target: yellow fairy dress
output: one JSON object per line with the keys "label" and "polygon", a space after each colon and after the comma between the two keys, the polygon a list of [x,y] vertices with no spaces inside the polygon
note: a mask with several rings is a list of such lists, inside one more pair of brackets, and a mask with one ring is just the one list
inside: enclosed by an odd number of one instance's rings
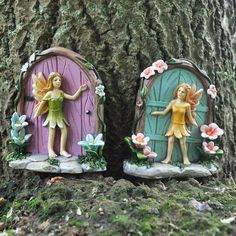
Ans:
{"label": "yellow fairy dress", "polygon": [[171,124],[165,136],[174,136],[179,139],[186,136],[190,136],[190,131],[187,129],[186,124],[186,118],[187,109],[189,109],[189,107],[188,106],[174,105],[176,104],[172,105],[172,115]]}
{"label": "yellow fairy dress", "polygon": [[62,105],[64,98],[62,93],[58,98],[50,98],[47,100],[46,100],[48,103],[48,114],[46,119],[43,124],[43,126],[45,126],[49,125],[50,128],[55,128],[56,126],[56,124],[59,128],[63,128],[65,124],[68,126],[69,126],[69,124],[65,118],[62,109]]}

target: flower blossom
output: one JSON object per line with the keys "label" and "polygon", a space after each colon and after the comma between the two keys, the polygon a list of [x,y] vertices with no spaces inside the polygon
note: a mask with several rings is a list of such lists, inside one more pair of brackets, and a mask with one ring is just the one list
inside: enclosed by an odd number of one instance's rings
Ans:
{"label": "flower blossom", "polygon": [[29,66],[28,62],[24,64],[21,69],[21,72],[26,72],[27,71]]}
{"label": "flower blossom", "polygon": [[149,146],[145,146],[143,150],[143,154],[149,159],[152,159],[156,157],[157,155],[157,153],[151,151],[151,148]]}
{"label": "flower blossom", "polygon": [[12,139],[14,140],[14,143],[20,146],[22,145],[29,140],[29,138],[33,135],[31,134],[25,134],[25,129],[21,129],[18,133],[16,130],[12,129],[11,132]]}
{"label": "flower blossom", "polygon": [[104,145],[104,141],[102,141],[103,134],[101,133],[99,134],[94,138],[93,135],[89,134],[87,134],[86,139],[86,140],[78,142],[78,144],[84,147],[94,149],[92,150],[97,150],[99,146],[103,146]]}
{"label": "flower blossom", "polygon": [[207,142],[203,142],[203,144],[202,142],[203,148],[206,153],[215,154],[216,152],[219,148],[217,145],[216,147],[213,141],[212,141],[208,143]]}
{"label": "flower blossom", "polygon": [[104,88],[106,88],[104,86],[100,84],[101,85],[99,85],[95,88],[95,92],[98,96],[102,97],[105,96]]}
{"label": "flower blossom", "polygon": [[11,125],[13,129],[18,131],[19,130],[23,128],[28,125],[28,122],[24,121],[26,120],[26,115],[22,115],[20,116],[15,112],[14,112],[11,119]]}
{"label": "flower blossom", "polygon": [[162,60],[158,60],[152,64],[153,68],[159,72],[157,73],[163,73],[165,69],[166,71],[168,69],[168,65]]}
{"label": "flower blossom", "polygon": [[145,77],[143,78],[148,79],[153,75],[155,75],[155,71],[153,67],[154,66],[149,66],[151,67],[147,67],[140,75],[140,77]]}
{"label": "flower blossom", "polygon": [[212,99],[216,98],[217,94],[217,91],[215,85],[211,84],[209,87],[208,91],[207,89],[207,94],[211,96]]}
{"label": "flower blossom", "polygon": [[145,137],[144,134],[140,133],[136,134],[138,135],[134,135],[133,133],[132,137],[132,141],[136,146],[138,148],[144,148],[147,144],[150,139],[149,137]]}
{"label": "flower blossom", "polygon": [[221,128],[219,128],[217,124],[213,123],[212,123],[208,125],[202,125],[200,129],[201,131],[201,136],[204,138],[209,138],[210,140],[214,140],[218,138],[218,136],[222,136],[224,132]]}

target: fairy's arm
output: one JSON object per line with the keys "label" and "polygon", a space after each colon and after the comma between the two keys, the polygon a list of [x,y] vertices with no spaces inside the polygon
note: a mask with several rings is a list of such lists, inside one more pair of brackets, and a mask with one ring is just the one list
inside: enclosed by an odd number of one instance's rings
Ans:
{"label": "fairy's arm", "polygon": [[79,98],[83,91],[85,91],[87,89],[87,85],[86,84],[82,84],[84,85],[81,85],[77,92],[73,95],[71,95],[64,93],[64,98],[70,100],[75,100]]}
{"label": "fairy's arm", "polygon": [[165,110],[161,111],[157,111],[151,112],[151,115],[166,115],[172,108],[172,106],[174,102],[174,100],[172,100],[168,105]]}
{"label": "fairy's arm", "polygon": [[198,124],[197,124],[195,119],[193,117],[191,112],[191,108],[190,103],[188,107],[187,105],[187,116],[191,124],[196,125],[194,126],[198,127]]}

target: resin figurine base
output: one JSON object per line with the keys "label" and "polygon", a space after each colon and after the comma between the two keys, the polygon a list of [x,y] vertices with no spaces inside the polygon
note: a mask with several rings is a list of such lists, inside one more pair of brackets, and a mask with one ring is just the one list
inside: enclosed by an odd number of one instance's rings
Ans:
{"label": "resin figurine base", "polygon": [[[106,168],[92,168],[86,163],[81,164],[77,161],[80,159],[76,156],[73,156],[69,158],[64,157],[60,156],[54,159],[49,159],[47,155],[42,155],[38,154],[40,155],[33,155],[29,156],[24,159],[20,160],[17,160],[9,162],[9,166],[14,169],[22,169],[39,172],[56,173],[61,173],[78,174],[88,172],[97,172],[106,171]],[[51,162],[55,160],[57,162],[55,165]]]}
{"label": "resin figurine base", "polygon": [[133,163],[131,163],[127,161],[125,161],[123,165],[124,172],[129,175],[130,175],[143,178],[152,179],[157,179],[175,177],[193,177],[191,178],[206,177],[211,176],[217,173],[218,173],[219,169],[215,165],[211,165],[210,168],[207,167],[200,164],[193,164],[186,166],[182,168],[169,164],[155,163],[151,166],[150,167],[144,166],[139,166]]}

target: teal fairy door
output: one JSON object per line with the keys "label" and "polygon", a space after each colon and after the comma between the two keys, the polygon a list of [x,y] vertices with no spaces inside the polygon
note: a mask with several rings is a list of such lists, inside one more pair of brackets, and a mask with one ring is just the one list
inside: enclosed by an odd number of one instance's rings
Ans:
{"label": "teal fairy door", "polygon": [[[146,136],[150,137],[150,140],[148,144],[157,155],[156,162],[165,159],[167,151],[167,143],[168,139],[165,135],[170,125],[171,117],[171,110],[166,116],[152,116],[150,112],[157,111],[161,111],[165,109],[174,96],[174,92],[177,86],[182,83],[186,83],[190,85],[195,84],[197,88],[197,90],[202,89],[204,90],[199,104],[196,110],[196,120],[199,127],[192,126],[188,126],[188,128],[191,132],[191,136],[187,138],[186,142],[187,144],[188,155],[190,162],[195,163],[199,160],[201,154],[199,148],[201,148],[202,142],[200,131],[200,125],[207,124],[212,120],[211,101],[206,92],[209,86],[209,78],[193,64],[187,61],[178,61],[179,63],[168,64],[168,70],[160,74],[152,76],[150,79],[142,81],[140,91],[142,91],[145,86],[147,89],[147,93],[144,99],[143,108],[137,107],[136,114],[138,121],[135,132],[142,132]],[[182,156],[178,139],[176,137],[172,157],[172,162],[182,162]],[[137,104],[141,99],[139,96]]]}

